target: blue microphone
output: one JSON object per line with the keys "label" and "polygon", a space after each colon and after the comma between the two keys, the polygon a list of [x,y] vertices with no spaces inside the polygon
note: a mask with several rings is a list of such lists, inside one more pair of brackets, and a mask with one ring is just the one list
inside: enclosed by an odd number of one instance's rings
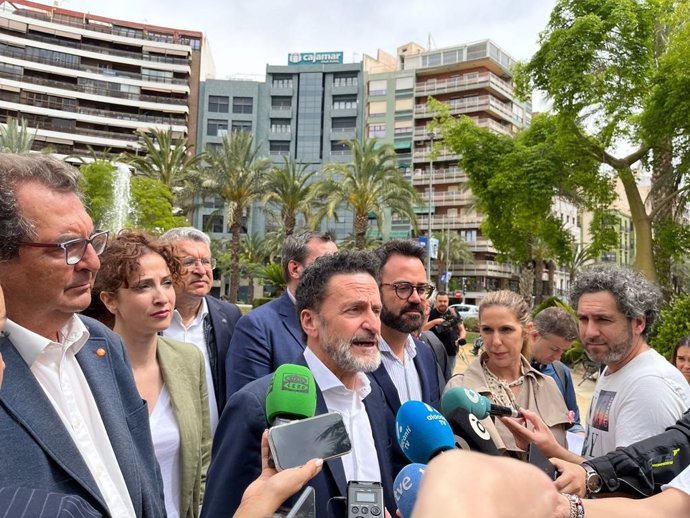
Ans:
{"label": "blue microphone", "polygon": [[426,465],[418,463],[413,463],[405,466],[399,473],[395,479],[393,488],[395,501],[402,518],[411,518],[412,513]]}
{"label": "blue microphone", "polygon": [[447,420],[437,411],[432,407],[420,401],[410,400],[401,405],[396,416],[396,434],[398,442],[405,456],[412,462],[426,464],[432,458],[439,453],[456,447],[453,432]]}
{"label": "blue microphone", "polygon": [[461,408],[471,413],[479,419],[484,419],[490,415],[495,416],[503,416],[517,418],[523,418],[522,414],[513,408],[493,404],[488,398],[471,389],[456,386],[445,391],[441,400],[441,407],[444,415],[448,415],[457,408]]}

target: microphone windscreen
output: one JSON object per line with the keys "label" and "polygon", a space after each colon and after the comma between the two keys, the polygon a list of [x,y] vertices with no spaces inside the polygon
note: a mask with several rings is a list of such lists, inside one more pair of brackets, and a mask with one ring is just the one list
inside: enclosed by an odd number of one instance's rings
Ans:
{"label": "microphone windscreen", "polygon": [[420,401],[410,400],[401,405],[396,416],[396,434],[398,442],[405,456],[412,462],[426,464],[434,456],[442,451],[455,448],[454,435],[446,419],[432,407]]}
{"label": "microphone windscreen", "polygon": [[414,463],[404,466],[395,479],[394,484],[394,497],[402,518],[411,518],[412,513],[426,465],[418,463]]}
{"label": "microphone windscreen", "polygon": [[489,432],[478,418],[463,408],[457,408],[445,415],[459,443],[460,448],[492,455],[498,455],[499,452]]}
{"label": "microphone windscreen", "polygon": [[481,395],[472,389],[456,386],[445,391],[441,400],[441,408],[444,415],[447,415],[457,408],[461,408],[471,413],[480,419],[484,419],[489,416],[491,401],[486,397]]}
{"label": "microphone windscreen", "polygon": [[302,419],[314,416],[316,409],[316,397],[315,382],[312,374],[306,366],[291,364],[283,364],[276,369],[268,389],[266,399],[266,413],[268,422],[271,426],[277,416],[290,419]]}

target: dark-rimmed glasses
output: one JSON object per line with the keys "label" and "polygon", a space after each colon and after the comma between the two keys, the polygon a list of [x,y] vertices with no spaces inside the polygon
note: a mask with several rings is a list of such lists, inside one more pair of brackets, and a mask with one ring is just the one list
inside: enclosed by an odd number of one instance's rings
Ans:
{"label": "dark-rimmed glasses", "polygon": [[415,285],[404,282],[400,282],[396,283],[382,283],[381,286],[392,286],[398,298],[406,300],[411,296],[414,290],[421,299],[426,299],[434,292],[434,286],[430,284],[421,284]]}
{"label": "dark-rimmed glasses", "polygon": [[65,260],[67,265],[75,265],[81,261],[86,251],[87,246],[91,244],[96,254],[100,256],[105,250],[107,246],[109,231],[97,231],[88,238],[70,240],[63,243],[49,243],[27,242],[20,243],[21,246],[25,246],[39,248],[62,248],[65,253]]}

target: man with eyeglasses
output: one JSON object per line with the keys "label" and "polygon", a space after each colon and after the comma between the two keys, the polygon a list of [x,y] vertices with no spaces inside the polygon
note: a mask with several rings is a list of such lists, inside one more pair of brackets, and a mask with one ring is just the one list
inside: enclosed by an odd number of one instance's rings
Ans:
{"label": "man with eyeglasses", "polygon": [[225,302],[209,295],[213,282],[213,270],[217,264],[211,253],[209,237],[203,232],[193,227],[179,227],[167,232],[160,238],[173,244],[176,255],[181,261],[183,268],[182,278],[175,284],[176,298],[176,307],[170,327],[163,334],[174,339],[194,344],[201,350],[205,358],[206,376],[207,386],[214,388],[208,392],[211,427],[213,434],[226,401],[226,382],[225,367],[226,357],[235,326],[241,315],[239,308],[234,304]]}
{"label": "man with eyeglasses", "polygon": [[[394,240],[386,243],[375,251],[380,261],[381,331],[379,346],[382,361],[378,369],[368,375],[381,387],[394,420],[400,406],[408,400],[420,400],[434,407],[439,407],[440,394],[438,366],[433,352],[427,344],[414,338],[412,334],[420,329],[424,320],[427,300],[435,288],[426,282],[425,250],[414,242],[406,240]],[[394,475],[409,462],[394,440]]]}
{"label": "man with eyeglasses", "polygon": [[105,248],[108,234],[95,231],[78,193],[78,171],[64,162],[42,155],[20,155],[0,154],[0,283],[5,293],[7,317],[5,330],[0,339],[0,351],[8,369],[0,394],[0,487],[27,487],[50,493],[60,493],[81,497],[100,514],[114,518],[156,518],[164,515],[162,484],[152,444],[147,409],[136,388],[124,346],[120,338],[97,321],[76,314],[89,306],[94,278],[100,267],[99,255]]}
{"label": "man with eyeglasses", "polygon": [[286,289],[280,297],[249,312],[238,321],[226,360],[227,398],[250,382],[273,372],[282,364],[291,362],[303,354],[306,344],[295,306],[295,292],[303,271],[321,256],[338,252],[333,236],[328,232],[305,231],[286,237],[283,243],[281,261],[286,282]]}
{"label": "man with eyeglasses", "polygon": [[424,326],[424,330],[431,330],[439,339],[444,345],[448,355],[449,367],[452,373],[455,366],[458,348],[466,343],[466,331],[461,317],[453,308],[449,307],[449,295],[442,291],[437,294],[434,307],[431,309],[428,322]]}

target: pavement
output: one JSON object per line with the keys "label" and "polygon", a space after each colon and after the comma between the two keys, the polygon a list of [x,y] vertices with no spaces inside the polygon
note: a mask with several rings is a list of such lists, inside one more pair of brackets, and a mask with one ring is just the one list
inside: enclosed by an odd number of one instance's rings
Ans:
{"label": "pavement", "polygon": [[[580,422],[584,425],[591,401],[595,385],[595,381],[587,379],[583,379],[583,370],[580,365],[573,370],[571,370],[580,414]],[[476,357],[471,352],[473,344],[469,343],[461,347],[464,355],[459,352],[454,372],[456,374],[462,373]]]}

